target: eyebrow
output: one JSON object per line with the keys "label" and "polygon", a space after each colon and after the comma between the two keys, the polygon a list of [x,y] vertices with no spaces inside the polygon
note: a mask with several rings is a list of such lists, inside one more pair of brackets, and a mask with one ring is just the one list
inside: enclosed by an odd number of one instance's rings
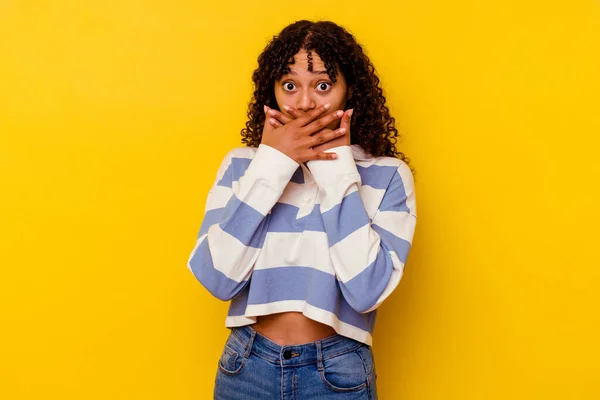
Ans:
{"label": "eyebrow", "polygon": [[[311,71],[312,73],[316,75],[317,74],[324,74],[328,75],[328,74],[326,70],[320,70],[318,71]],[[293,75],[297,75],[297,73],[295,71],[291,70],[290,69],[289,74]]]}

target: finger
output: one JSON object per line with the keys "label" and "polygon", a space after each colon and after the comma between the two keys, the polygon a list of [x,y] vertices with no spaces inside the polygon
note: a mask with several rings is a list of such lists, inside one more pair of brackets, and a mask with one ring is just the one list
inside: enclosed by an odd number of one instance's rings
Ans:
{"label": "finger", "polygon": [[314,134],[316,135],[311,136],[309,143],[310,147],[314,147],[330,141],[338,137],[343,136],[346,132],[346,128],[341,128],[331,131],[326,131],[322,133]]}
{"label": "finger", "polygon": [[311,134],[319,131],[328,126],[332,122],[340,118],[344,115],[344,111],[338,109],[338,111],[325,115],[312,122],[303,128],[305,134]]}
{"label": "finger", "polygon": [[263,132],[262,133],[263,135],[273,130],[274,128],[270,121],[269,120],[268,115],[267,117],[268,106],[264,105],[263,108],[263,109],[265,113],[265,117],[266,117],[263,128]]}
{"label": "finger", "polygon": [[307,125],[324,113],[330,108],[331,104],[324,104],[314,109],[309,112],[303,114],[296,119],[295,122],[298,126],[302,127]]}
{"label": "finger", "polygon": [[333,152],[321,152],[312,150],[306,157],[306,161],[315,160],[333,160],[337,158],[337,154]]}
{"label": "finger", "polygon": [[351,109],[345,111],[340,124],[340,128],[344,127],[349,133],[350,131],[351,117],[353,113],[353,109]]}
{"label": "finger", "polygon": [[328,128],[323,128],[323,129],[312,134],[311,135],[311,136],[315,136],[320,134],[325,133],[333,132],[333,130]]}
{"label": "finger", "polygon": [[292,121],[293,119],[286,116],[280,112],[276,110],[272,109],[270,109],[266,112],[268,116],[274,118],[283,124],[286,124]]}
{"label": "finger", "polygon": [[274,128],[278,128],[279,127],[283,125],[279,122],[279,121],[274,118],[269,118],[268,121],[270,126]]}
{"label": "finger", "polygon": [[297,119],[298,118],[305,114],[304,113],[297,109],[293,107],[287,105],[283,105],[283,109],[295,118]]}

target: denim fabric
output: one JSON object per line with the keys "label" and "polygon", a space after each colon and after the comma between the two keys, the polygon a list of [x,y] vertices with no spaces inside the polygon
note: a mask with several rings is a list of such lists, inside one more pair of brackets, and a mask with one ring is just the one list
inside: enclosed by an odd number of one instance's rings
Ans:
{"label": "denim fabric", "polygon": [[254,330],[250,325],[232,329],[219,359],[214,391],[214,400],[323,400],[336,399],[359,400],[377,400],[376,375],[372,350],[368,345],[337,334],[318,341],[304,344],[280,346]]}

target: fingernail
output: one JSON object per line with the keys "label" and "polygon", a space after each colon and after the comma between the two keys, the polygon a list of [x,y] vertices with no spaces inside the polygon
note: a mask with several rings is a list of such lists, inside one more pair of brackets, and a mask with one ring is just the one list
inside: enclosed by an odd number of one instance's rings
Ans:
{"label": "fingernail", "polygon": [[329,104],[325,104],[324,107],[326,110],[330,108],[331,106],[331,104],[327,103]]}
{"label": "fingernail", "polygon": [[289,112],[291,109],[288,105],[283,105],[283,109]]}
{"label": "fingernail", "polygon": [[266,115],[268,108],[265,104],[263,108],[264,110],[264,112]]}
{"label": "fingernail", "polygon": [[269,109],[267,113],[269,114],[267,115],[273,116],[275,115],[275,111],[271,109]]}
{"label": "fingernail", "polygon": [[335,116],[339,117],[343,115],[344,112],[341,110],[340,110],[336,112],[335,115]]}
{"label": "fingernail", "polygon": [[341,128],[339,131],[340,134],[342,134],[346,132],[346,129],[345,128]]}
{"label": "fingernail", "polygon": [[336,158],[338,157],[336,153],[332,153],[332,156],[330,156],[334,159],[338,159]]}
{"label": "fingernail", "polygon": [[353,113],[353,109],[350,109],[349,113],[348,114],[349,117],[351,117]]}

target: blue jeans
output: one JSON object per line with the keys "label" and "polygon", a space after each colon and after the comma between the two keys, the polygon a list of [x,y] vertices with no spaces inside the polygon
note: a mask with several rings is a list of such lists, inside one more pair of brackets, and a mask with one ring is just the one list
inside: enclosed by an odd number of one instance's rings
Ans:
{"label": "blue jeans", "polygon": [[377,400],[375,367],[371,346],[337,334],[311,343],[281,346],[254,330],[250,325],[232,329],[223,349],[218,365],[214,391],[214,400],[306,400],[318,399]]}

